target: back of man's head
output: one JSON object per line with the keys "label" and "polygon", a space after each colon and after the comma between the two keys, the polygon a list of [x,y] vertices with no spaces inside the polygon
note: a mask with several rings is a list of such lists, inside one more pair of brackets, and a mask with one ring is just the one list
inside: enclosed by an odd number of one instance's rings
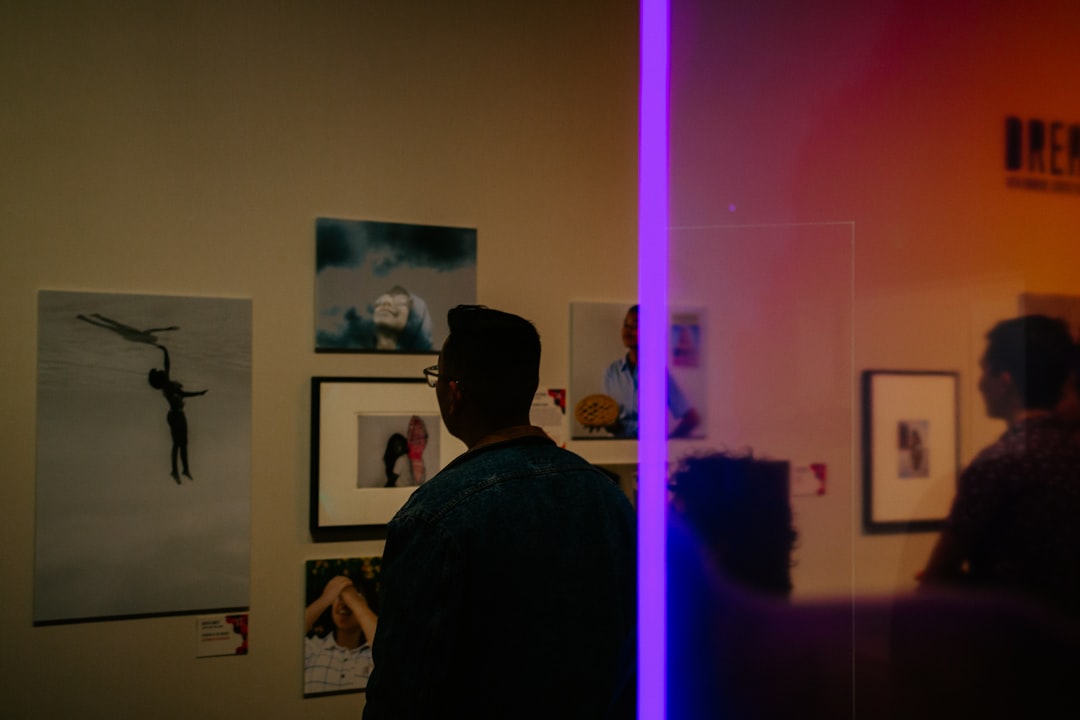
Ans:
{"label": "back of man's head", "polygon": [[492,421],[527,416],[538,385],[541,348],[538,332],[532,323],[519,316],[481,306],[460,305],[448,311],[449,336],[443,348],[441,372],[448,378],[460,381],[463,393]]}
{"label": "back of man's head", "polygon": [[988,344],[984,359],[988,369],[994,374],[1009,373],[1026,409],[1053,409],[1060,399],[1068,375],[1073,342],[1067,325],[1063,320],[1042,315],[1028,315],[999,322],[987,335]]}

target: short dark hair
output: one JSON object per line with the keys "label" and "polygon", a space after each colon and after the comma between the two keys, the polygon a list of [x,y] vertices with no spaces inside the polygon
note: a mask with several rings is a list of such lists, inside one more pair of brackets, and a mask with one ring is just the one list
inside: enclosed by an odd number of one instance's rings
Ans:
{"label": "short dark hair", "polygon": [[443,349],[443,372],[462,383],[463,392],[477,403],[480,409],[495,419],[504,419],[529,410],[538,386],[541,349],[539,334],[532,323],[519,316],[478,305],[460,305],[448,311],[449,335]]}
{"label": "short dark hair", "polygon": [[789,499],[789,462],[756,459],[749,454],[740,456],[714,452],[687,456],[681,459],[671,479],[671,491],[681,501],[683,517],[708,548],[720,569],[732,580],[749,589],[776,596],[789,596],[793,587],[791,579],[792,553],[797,536]]}
{"label": "short dark hair", "polygon": [[1063,320],[1043,315],[1027,315],[998,322],[987,334],[987,347],[984,358],[988,370],[996,374],[1008,372],[1020,394],[1024,408],[1053,409],[1060,400],[1069,371],[1073,341],[1067,325]]}

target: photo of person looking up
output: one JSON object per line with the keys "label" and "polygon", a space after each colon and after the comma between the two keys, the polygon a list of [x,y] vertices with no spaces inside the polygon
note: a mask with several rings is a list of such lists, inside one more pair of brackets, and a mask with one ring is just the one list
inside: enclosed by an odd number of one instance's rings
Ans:
{"label": "photo of person looking up", "polygon": [[315,237],[316,245],[315,272],[316,309],[315,348],[317,352],[398,353],[435,354],[446,336],[447,328],[441,314],[456,304],[476,301],[477,229],[323,217],[316,220]]}
{"label": "photo of person looking up", "polygon": [[373,305],[372,317],[375,337],[374,349],[393,351],[432,351],[432,322],[427,306],[424,300],[398,285],[377,297]]}
{"label": "photo of person looking up", "polygon": [[347,350],[362,350],[396,352],[428,352],[432,350],[432,322],[426,301],[397,284],[381,294],[364,310],[357,306],[349,307],[336,317],[334,328],[321,328],[317,332],[319,347]]}

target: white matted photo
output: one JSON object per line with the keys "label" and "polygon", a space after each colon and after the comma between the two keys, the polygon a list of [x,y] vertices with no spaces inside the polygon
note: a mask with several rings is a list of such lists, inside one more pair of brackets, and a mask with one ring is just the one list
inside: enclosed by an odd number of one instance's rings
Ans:
{"label": "white matted photo", "polygon": [[939,529],[948,513],[955,493],[958,463],[957,373],[948,372],[887,371],[872,370],[863,372],[864,526],[868,532],[898,532]]}
{"label": "white matted photo", "polygon": [[463,443],[449,434],[441,420],[435,391],[421,378],[314,377],[312,383],[311,492],[311,534],[316,541],[359,539],[364,527],[385,525],[418,487],[466,449]]}

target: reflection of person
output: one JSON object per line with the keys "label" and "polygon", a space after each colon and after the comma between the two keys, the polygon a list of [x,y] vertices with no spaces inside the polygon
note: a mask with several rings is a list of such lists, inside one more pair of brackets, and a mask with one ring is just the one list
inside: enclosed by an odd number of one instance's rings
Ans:
{"label": "reflection of person", "polygon": [[[412,465],[409,456],[409,446],[405,436],[400,433],[393,433],[389,439],[383,458],[386,476],[386,482],[385,487],[393,487],[397,486],[399,478],[405,477],[407,481],[412,481]],[[405,484],[413,484],[410,482],[406,482]]]}
{"label": "reflection of person", "polygon": [[983,450],[961,474],[955,498],[944,529],[921,576],[924,583],[961,583],[1000,591],[1027,594],[1080,616],[1080,459],[1067,424],[1053,414],[1067,377],[1072,341],[1066,325],[1060,320],[1036,315],[1001,321],[989,332],[978,385],[989,417],[1005,420],[1009,426],[999,440]]}
{"label": "reflection of person", "polygon": [[672,509],[703,541],[717,567],[727,576],[747,589],[779,597],[788,597],[792,591],[791,556],[796,538],[788,491],[789,466],[787,462],[772,461],[714,453],[682,458],[671,479]]}
{"label": "reflection of person", "polygon": [[[378,619],[364,595],[348,577],[339,575],[328,581],[321,595],[305,609],[305,671],[304,694],[329,692],[364,688],[372,670],[371,643],[375,637]],[[329,609],[334,630],[321,637],[312,633],[318,618]]]}
{"label": "reflection of person", "polygon": [[[618,438],[636,438],[638,433],[638,305],[630,307],[625,317],[621,333],[623,343],[627,350],[626,354],[605,369],[602,379],[604,393],[615,399],[619,405],[619,415],[615,425],[607,429]],[[687,438],[701,421],[696,409],[692,407],[669,372],[667,378],[667,407],[677,423],[670,431],[669,438]]]}
{"label": "reflection of person", "polygon": [[436,366],[425,371],[434,387],[445,427],[469,449],[420,487],[389,523],[382,565],[379,630],[374,643],[375,666],[367,689],[366,720],[424,718],[602,718],[614,694],[620,656],[632,648],[635,619],[635,514],[627,498],[607,476],[580,457],[558,447],[541,429],[529,424],[529,413],[539,378],[540,342],[534,325],[520,317],[482,307],[459,306],[448,313],[450,331]]}
{"label": "reflection of person", "polygon": [[712,720],[716,718],[873,718],[930,720],[1040,718],[1064,717],[1062,708],[1075,706],[1075,672],[1080,643],[1079,628],[1016,598],[941,591],[878,599],[844,597],[791,603],[747,591],[716,570],[706,543],[677,516],[668,526],[667,551],[668,658],[667,717],[682,720]]}
{"label": "reflection of person", "polygon": [[344,313],[342,326],[334,331],[319,330],[317,334],[317,345],[321,348],[357,349],[412,352],[432,351],[432,321],[426,302],[420,297],[399,286],[395,286],[377,297],[370,307],[370,317],[361,315],[354,306]]}
{"label": "reflection of person", "polygon": [[192,480],[189,469],[188,454],[188,429],[186,416],[184,412],[184,398],[206,395],[207,390],[193,391],[184,391],[182,384],[171,379],[169,353],[164,346],[158,345],[164,355],[164,369],[151,369],[148,374],[148,382],[154,388],[161,391],[169,405],[167,420],[172,438],[171,461],[171,476],[179,485],[180,477],[177,471],[177,458],[179,454],[182,465],[182,474]]}
{"label": "reflection of person", "polygon": [[1070,371],[1064,387],[1062,397],[1056,409],[1057,414],[1066,422],[1076,427],[1080,427],[1080,345],[1074,345],[1070,355]]}
{"label": "reflection of person", "polygon": [[[792,552],[796,536],[788,492],[788,463],[718,453],[682,457],[670,479],[671,511],[669,518],[668,561],[669,614],[668,717],[686,719],[757,717],[844,717],[826,712],[826,707],[810,706],[802,713],[777,713],[771,699],[777,691],[757,697],[763,679],[777,677],[767,670],[782,661],[747,639],[747,627],[738,628],[740,622],[757,619],[744,608],[734,607],[734,598],[769,607],[786,602],[792,590]],[[730,648],[742,653],[751,648],[757,661],[747,674],[760,673],[749,693],[737,680],[728,688],[733,668],[719,667],[716,658],[731,662]],[[715,573],[718,583],[732,596],[720,599],[713,596],[715,586],[702,575]],[[769,712],[747,712],[741,701],[747,694]],[[787,688],[802,681],[809,668],[782,683]],[[802,695],[804,702],[820,701],[821,696]],[[723,624],[725,633],[715,636],[710,630]],[[816,655],[814,666],[825,656]]]}

